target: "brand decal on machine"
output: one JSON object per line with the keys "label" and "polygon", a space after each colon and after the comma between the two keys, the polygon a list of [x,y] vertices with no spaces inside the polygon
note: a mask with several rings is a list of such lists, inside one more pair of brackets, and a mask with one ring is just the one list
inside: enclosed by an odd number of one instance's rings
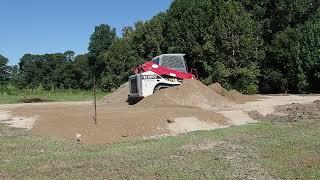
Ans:
{"label": "brand decal on machine", "polygon": [[144,75],[143,74],[142,79],[158,79],[158,76],[156,75]]}

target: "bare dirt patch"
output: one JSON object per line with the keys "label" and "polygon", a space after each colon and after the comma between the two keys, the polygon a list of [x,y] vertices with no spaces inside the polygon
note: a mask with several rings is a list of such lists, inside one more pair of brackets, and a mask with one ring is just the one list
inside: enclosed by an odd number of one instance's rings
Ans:
{"label": "bare dirt patch", "polygon": [[[105,97],[97,106],[98,116],[98,124],[95,125],[93,119],[93,106],[91,102],[48,103],[40,103],[24,104],[0,107],[0,118],[11,126],[32,129],[34,135],[59,137],[90,144],[103,143],[111,143],[124,140],[133,139],[160,137],[168,135],[174,135],[191,131],[204,130],[227,127],[231,125],[240,125],[257,122],[258,116],[264,116],[275,113],[276,107],[282,105],[293,103],[300,103],[305,104],[316,100],[320,100],[320,96],[298,96],[294,95],[284,96],[255,96],[255,101],[246,102],[253,99],[234,91],[227,91],[216,83],[213,89],[195,80],[185,81],[179,86],[162,90],[149,97],[145,98],[139,103],[134,106],[130,106],[126,103],[128,92],[128,84],[124,84],[117,90]],[[319,107],[320,103],[316,101],[314,107]]]}
{"label": "bare dirt patch", "polygon": [[[170,123],[166,122],[168,118],[190,117],[194,117],[209,124],[219,125],[222,126],[226,124],[226,120],[223,116],[212,111],[205,111],[198,108],[186,107],[164,107],[160,108],[132,107],[114,107],[106,105],[98,105],[98,124],[95,126],[92,118],[93,106],[89,104],[78,105],[48,104],[47,105],[37,106],[23,106],[11,109],[11,113],[15,116],[31,117],[37,115],[38,117],[31,132],[35,135],[60,137],[76,141],[77,137],[77,133],[81,135],[81,142],[90,144],[103,143],[112,143],[117,141],[140,138],[145,138],[153,136],[168,134],[176,134],[178,130],[167,128]],[[197,130],[203,128],[201,127],[193,126],[191,130]]]}
{"label": "bare dirt patch", "polygon": [[263,116],[257,112],[255,111],[250,112],[249,115],[253,118],[260,121],[282,122],[294,122],[308,119],[312,119],[319,118],[320,116],[320,111],[319,100],[317,100],[312,103],[306,104],[293,103],[285,105],[281,105],[276,107],[274,113]]}
{"label": "bare dirt patch", "polygon": [[293,103],[306,104],[308,104],[320,99],[320,95],[267,95],[261,96],[263,95],[257,95],[260,101],[248,102],[244,104],[239,104],[234,107],[236,109],[240,109],[244,111],[245,112],[256,111],[260,113],[261,115],[266,116],[266,115],[275,113],[276,107]]}
{"label": "bare dirt patch", "polygon": [[35,116],[31,117],[13,116],[12,113],[6,108],[13,107],[17,107],[17,105],[11,105],[3,106],[2,104],[2,108],[0,105],[0,123],[6,124],[8,126],[18,128],[23,128],[28,130],[32,129],[32,128],[37,117]]}
{"label": "bare dirt patch", "polygon": [[213,129],[220,128],[222,124],[215,123],[207,121],[202,121],[198,119],[195,117],[181,117],[179,118],[175,118],[173,123],[168,124],[168,130],[170,130],[171,134],[175,135],[176,134],[187,133],[187,132],[203,130],[209,130]]}

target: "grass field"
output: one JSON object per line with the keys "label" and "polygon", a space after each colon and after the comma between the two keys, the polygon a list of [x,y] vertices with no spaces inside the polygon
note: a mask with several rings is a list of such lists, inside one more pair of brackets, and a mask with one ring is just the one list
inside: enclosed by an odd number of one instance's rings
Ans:
{"label": "grass field", "polygon": [[267,122],[215,130],[190,133],[179,136],[153,140],[144,140],[102,145],[85,145],[56,139],[30,136],[30,132],[0,125],[0,178],[36,178],[40,179],[49,178],[66,179],[91,178],[150,178],[177,178],[184,179],[207,178],[238,178],[243,179],[252,178],[315,179],[320,179],[320,121],[316,119],[292,123],[271,123]]}
{"label": "grass field", "polygon": [[[26,98],[39,98],[54,102],[73,101],[83,101],[92,100],[93,98],[93,92],[91,91],[79,90],[67,90],[57,89],[53,90],[31,89],[21,89],[23,90],[16,89],[4,88],[0,89],[0,104],[7,104],[18,103],[22,100]],[[97,91],[97,98],[99,99],[108,93],[106,93],[101,91]]]}

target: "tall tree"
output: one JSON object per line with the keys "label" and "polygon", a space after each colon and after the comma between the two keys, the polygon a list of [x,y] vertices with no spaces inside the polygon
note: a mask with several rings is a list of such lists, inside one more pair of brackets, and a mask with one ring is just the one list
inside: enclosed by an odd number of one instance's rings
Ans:
{"label": "tall tree", "polygon": [[274,40],[272,44],[272,62],[275,66],[274,67],[283,75],[282,78],[286,84],[279,84],[285,87],[289,92],[294,93],[300,93],[314,91],[320,91],[320,86],[318,82],[320,82],[320,24],[317,20],[316,22],[309,21],[304,25],[294,28],[289,27],[285,30],[277,35]]}
{"label": "tall tree", "polygon": [[102,74],[101,81],[101,86],[104,90],[109,91],[117,87],[128,80],[129,75],[130,77],[131,69],[138,64],[143,62],[144,60],[140,55],[139,57],[139,52],[135,42],[133,42],[134,36],[136,37],[136,31],[131,27],[126,27],[123,31],[123,37],[116,40],[110,47],[109,51],[105,52],[102,56],[102,58],[106,64],[106,68]]}
{"label": "tall tree", "polygon": [[73,62],[72,65],[73,71],[73,75],[77,82],[78,88],[81,89],[91,89],[93,84],[91,72],[89,65],[88,59],[88,55],[86,54],[84,55],[79,55],[75,57]]}
{"label": "tall tree", "polygon": [[[261,74],[260,79],[260,91],[266,93],[293,92],[291,93],[303,92],[307,88],[309,83],[305,76],[306,74],[300,64],[296,61],[297,59],[289,56],[289,52],[295,53],[300,51],[299,45],[301,38],[298,41],[298,36],[302,37],[306,37],[307,34],[301,33],[299,29],[302,26],[311,21],[319,21],[320,1],[316,0],[297,0],[293,1],[287,0],[269,0],[265,1],[251,0],[239,0],[244,6],[246,10],[252,14],[254,19],[262,26],[262,37],[265,43],[264,48],[266,51],[266,56],[260,63]],[[303,59],[303,61],[308,61],[308,59]],[[299,74],[299,78],[295,75]],[[294,33],[298,33],[295,36]],[[298,73],[297,69],[300,69]],[[287,73],[291,72],[290,75]]]}
{"label": "tall tree", "polygon": [[136,23],[135,22],[134,33],[132,33],[132,44],[135,48],[135,49],[141,58],[150,60],[151,58],[156,56],[166,51],[167,48],[164,36],[165,23],[164,22],[166,18],[166,14],[164,13],[160,13],[152,18],[151,20],[144,22],[140,21]]}
{"label": "tall tree", "polygon": [[116,37],[116,30],[115,28],[111,28],[109,25],[105,24],[101,24],[101,25],[95,27],[95,32],[91,35],[88,50],[89,50],[88,61],[90,68],[90,73],[92,77],[96,78],[99,83],[100,81],[102,72],[103,72],[106,66],[105,62],[102,57],[104,53],[108,51],[113,42],[115,41]]}
{"label": "tall tree", "polygon": [[115,28],[111,28],[109,25],[105,24],[101,24],[101,25],[95,27],[95,30],[92,35],[91,35],[88,49],[90,54],[95,56],[97,57],[102,53],[108,51],[109,48],[112,43],[116,38],[116,30]]}
{"label": "tall tree", "polygon": [[264,52],[262,48],[263,42],[260,36],[260,31],[259,26],[245,10],[241,4],[233,1],[226,1],[220,0],[216,1],[200,0],[192,0],[188,1],[180,0],[175,0],[168,11],[167,20],[166,40],[168,45],[168,51],[173,53],[178,52],[187,54],[188,64],[199,69],[199,74],[202,80],[209,84],[213,82],[219,82],[228,88],[235,88],[244,92],[255,92],[257,89],[259,72],[258,65],[259,60],[264,57]]}
{"label": "tall tree", "polygon": [[0,53],[0,84],[4,84],[4,83],[8,82],[9,78],[9,66],[7,65],[8,61],[8,59],[2,55]]}
{"label": "tall tree", "polygon": [[277,33],[282,31],[289,27],[293,28],[299,25],[301,25],[310,20],[316,18],[316,13],[319,9],[320,5],[320,1],[316,0],[293,0],[295,1],[287,0],[268,0],[264,1],[254,0],[237,0],[243,3],[244,7],[251,13],[256,20],[260,21],[263,26],[263,37],[266,43],[270,44],[275,37]]}

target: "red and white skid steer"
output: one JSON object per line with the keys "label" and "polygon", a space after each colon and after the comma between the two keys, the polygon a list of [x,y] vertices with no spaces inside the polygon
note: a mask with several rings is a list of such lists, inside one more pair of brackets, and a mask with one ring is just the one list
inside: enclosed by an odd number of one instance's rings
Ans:
{"label": "red and white skid steer", "polygon": [[188,79],[197,79],[197,71],[192,68],[189,73],[184,56],[184,54],[162,54],[162,55],[155,57],[150,61],[140,65],[133,69],[134,75],[129,77],[129,87],[128,104],[134,104],[138,102],[145,97],[149,96],[158,91],[162,89],[177,86],[181,84],[183,80]]}

